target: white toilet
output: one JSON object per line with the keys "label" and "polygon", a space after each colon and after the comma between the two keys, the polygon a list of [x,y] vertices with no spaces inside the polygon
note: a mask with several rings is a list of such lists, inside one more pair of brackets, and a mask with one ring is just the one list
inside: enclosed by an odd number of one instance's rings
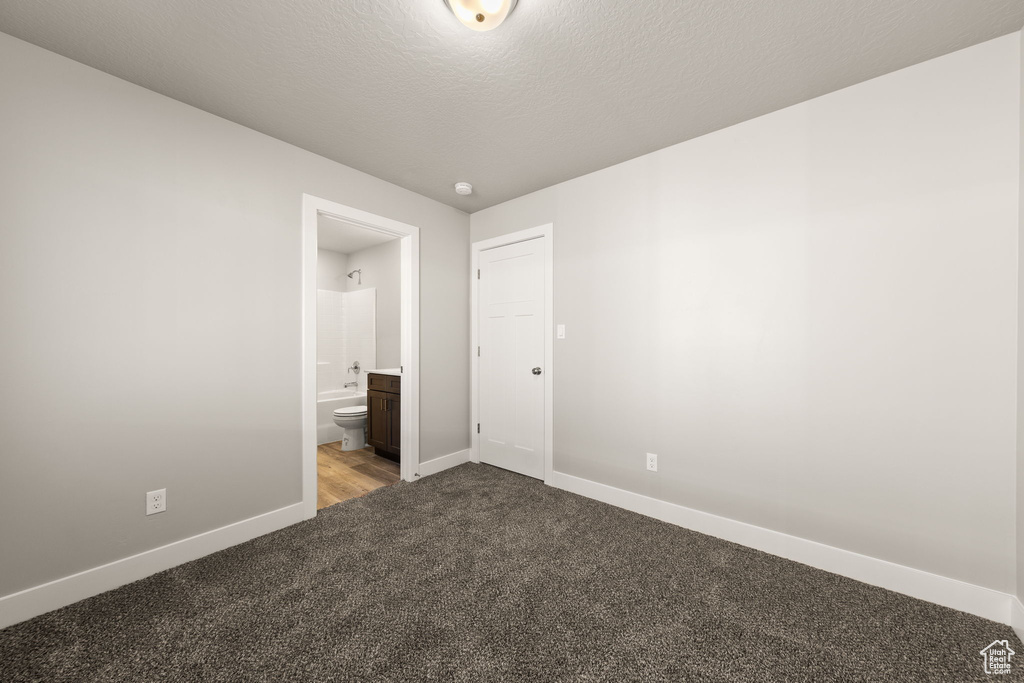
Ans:
{"label": "white toilet", "polygon": [[338,408],[333,414],[333,422],[344,430],[341,451],[351,451],[365,448],[365,430],[367,419],[367,405]]}

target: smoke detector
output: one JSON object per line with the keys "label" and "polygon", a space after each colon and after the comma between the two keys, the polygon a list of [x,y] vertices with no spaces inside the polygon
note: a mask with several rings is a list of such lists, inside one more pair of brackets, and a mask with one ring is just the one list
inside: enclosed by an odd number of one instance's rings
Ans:
{"label": "smoke detector", "polygon": [[471,195],[473,190],[471,184],[466,182],[459,182],[454,185],[456,193],[460,195],[465,196]]}

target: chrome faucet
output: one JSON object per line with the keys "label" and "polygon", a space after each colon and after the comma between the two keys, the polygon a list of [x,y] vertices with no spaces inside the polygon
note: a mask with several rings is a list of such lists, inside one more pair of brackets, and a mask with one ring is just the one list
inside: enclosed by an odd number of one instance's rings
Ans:
{"label": "chrome faucet", "polygon": [[361,368],[359,361],[355,361],[352,366],[348,368],[348,372],[353,372],[357,374],[360,372],[360,368]]}
{"label": "chrome faucet", "polygon": [[358,387],[358,382],[349,382],[344,384],[344,388]]}

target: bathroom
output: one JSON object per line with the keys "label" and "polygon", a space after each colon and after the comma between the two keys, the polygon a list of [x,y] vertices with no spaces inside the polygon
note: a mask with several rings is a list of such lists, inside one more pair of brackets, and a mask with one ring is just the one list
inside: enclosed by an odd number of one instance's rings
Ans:
{"label": "bathroom", "polygon": [[318,217],[316,312],[317,316],[317,442],[318,508],[323,508],[400,480],[400,446],[387,440],[388,419],[397,419],[397,404],[400,399],[401,317],[401,246],[398,238],[327,216]]}

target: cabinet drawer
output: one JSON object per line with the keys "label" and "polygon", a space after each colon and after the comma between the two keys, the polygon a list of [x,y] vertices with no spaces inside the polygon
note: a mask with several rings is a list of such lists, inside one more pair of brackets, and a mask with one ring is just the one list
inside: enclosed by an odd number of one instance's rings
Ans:
{"label": "cabinet drawer", "polygon": [[372,373],[368,373],[367,378],[367,389],[370,391],[382,391],[396,394],[400,394],[401,390],[401,376],[396,376]]}

